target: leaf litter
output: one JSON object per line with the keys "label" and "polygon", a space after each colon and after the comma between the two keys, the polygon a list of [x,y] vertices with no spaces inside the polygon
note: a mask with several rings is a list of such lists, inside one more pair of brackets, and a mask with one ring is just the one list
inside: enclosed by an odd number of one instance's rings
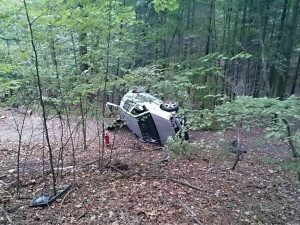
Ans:
{"label": "leaf litter", "polygon": [[[95,139],[96,129],[94,121],[89,121],[88,125],[89,147],[84,151],[79,146],[76,150],[76,186],[65,199],[61,199],[44,209],[29,208],[30,201],[42,192],[51,189],[51,177],[49,173],[48,157],[45,153],[45,163],[42,162],[42,128],[39,117],[33,116],[25,122],[25,134],[21,154],[21,177],[22,183],[20,200],[16,198],[16,162],[17,136],[13,127],[13,121],[6,120],[1,122],[0,133],[1,154],[0,163],[0,204],[3,209],[0,213],[0,224],[9,224],[8,217],[15,224],[200,224],[288,224],[295,225],[300,223],[300,187],[295,174],[291,169],[284,166],[291,154],[285,145],[281,143],[270,143],[266,141],[258,145],[256,140],[263,136],[263,130],[257,129],[250,132],[243,131],[241,135],[242,148],[249,151],[234,171],[230,170],[235,158],[229,154],[224,140],[235,140],[235,132],[228,130],[222,138],[214,131],[194,131],[190,132],[191,142],[199,142],[199,151],[194,158],[182,158],[163,161],[166,155],[164,151],[156,145],[145,143],[139,140],[129,130],[124,127],[116,131],[116,139],[112,158],[120,161],[128,165],[128,170],[121,173],[116,170],[108,168],[100,171],[96,160],[99,156],[99,148]],[[64,167],[70,167],[62,171],[63,177],[58,176],[58,183],[62,185],[73,182],[72,153],[70,146],[66,145],[64,155]],[[51,131],[51,138],[54,148],[54,154],[57,160],[59,149],[59,122],[53,119]],[[109,158],[110,149],[108,147],[105,151],[105,159]],[[274,159],[272,163],[267,162],[266,158]],[[35,135],[29,135],[33,127]],[[184,184],[199,188],[199,190],[194,189]],[[45,173],[41,172],[44,163]],[[80,132],[76,138],[80,141]],[[124,176],[125,172],[132,175]],[[30,136],[33,136],[29,145]]]}

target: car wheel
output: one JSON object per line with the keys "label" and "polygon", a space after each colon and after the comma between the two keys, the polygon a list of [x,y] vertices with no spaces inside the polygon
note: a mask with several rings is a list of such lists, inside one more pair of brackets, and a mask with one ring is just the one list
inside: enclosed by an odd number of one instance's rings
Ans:
{"label": "car wheel", "polygon": [[137,93],[138,94],[142,92],[138,89],[135,89],[131,92],[133,93]]}
{"label": "car wheel", "polygon": [[166,102],[161,105],[161,109],[168,112],[178,111],[179,107],[179,104],[176,102]]}

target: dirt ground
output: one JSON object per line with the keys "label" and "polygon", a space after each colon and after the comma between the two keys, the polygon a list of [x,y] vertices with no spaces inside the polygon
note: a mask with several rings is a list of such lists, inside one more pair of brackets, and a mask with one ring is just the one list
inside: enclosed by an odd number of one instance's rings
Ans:
{"label": "dirt ground", "polygon": [[[191,142],[198,143],[199,149],[194,157],[176,159],[172,158],[168,161],[164,161],[166,154],[160,146],[142,142],[125,127],[118,130],[109,132],[111,141],[115,135],[114,148],[106,147],[104,157],[107,163],[111,150],[114,163],[117,159],[129,168],[118,171],[107,168],[99,170],[97,160],[100,156],[96,121],[89,121],[87,125],[88,148],[83,151],[81,128],[73,117],[71,127],[75,149],[76,163],[74,169],[73,164],[71,141],[66,130],[63,137],[64,149],[64,170],[60,165],[56,168],[58,189],[72,183],[72,190],[47,208],[29,208],[32,199],[52,190],[48,151],[43,140],[43,128],[40,117],[36,114],[26,117],[23,130],[20,163],[20,177],[22,182],[20,198],[16,199],[16,163],[19,137],[16,128],[22,124],[22,115],[17,113],[12,114],[8,111],[0,110],[0,116],[8,116],[0,121],[0,224],[207,224],[288,224],[293,225],[300,224],[300,185],[294,172],[287,165],[291,156],[290,151],[286,145],[280,142],[272,143],[263,139],[263,129],[255,129],[250,132],[240,131],[239,137],[242,149],[248,151],[235,170],[231,170],[235,157],[228,151],[228,144],[237,138],[236,132],[230,130],[221,135],[213,131],[190,131]],[[61,148],[61,127],[58,120],[53,118],[48,122],[54,155],[54,161],[56,166]]]}

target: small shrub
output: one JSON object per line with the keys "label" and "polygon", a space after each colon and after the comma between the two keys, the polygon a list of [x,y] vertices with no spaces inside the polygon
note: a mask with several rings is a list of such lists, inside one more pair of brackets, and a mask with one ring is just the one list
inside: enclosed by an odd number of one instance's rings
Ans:
{"label": "small shrub", "polygon": [[187,157],[191,159],[193,159],[196,153],[199,149],[199,148],[198,144],[194,143],[191,143],[187,141],[184,141],[180,138],[178,137],[174,137],[176,138],[169,137],[167,141],[167,145],[165,149],[167,154],[172,157],[176,158],[183,157]]}

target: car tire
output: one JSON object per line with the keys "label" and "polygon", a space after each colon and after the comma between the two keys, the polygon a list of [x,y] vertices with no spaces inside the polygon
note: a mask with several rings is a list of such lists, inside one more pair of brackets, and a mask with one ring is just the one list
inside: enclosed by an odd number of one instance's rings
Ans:
{"label": "car tire", "polygon": [[142,92],[141,91],[137,89],[135,89],[131,92],[134,93],[138,94]]}
{"label": "car tire", "polygon": [[161,109],[168,112],[178,111],[179,107],[179,104],[176,102],[166,102],[162,104],[161,105]]}

